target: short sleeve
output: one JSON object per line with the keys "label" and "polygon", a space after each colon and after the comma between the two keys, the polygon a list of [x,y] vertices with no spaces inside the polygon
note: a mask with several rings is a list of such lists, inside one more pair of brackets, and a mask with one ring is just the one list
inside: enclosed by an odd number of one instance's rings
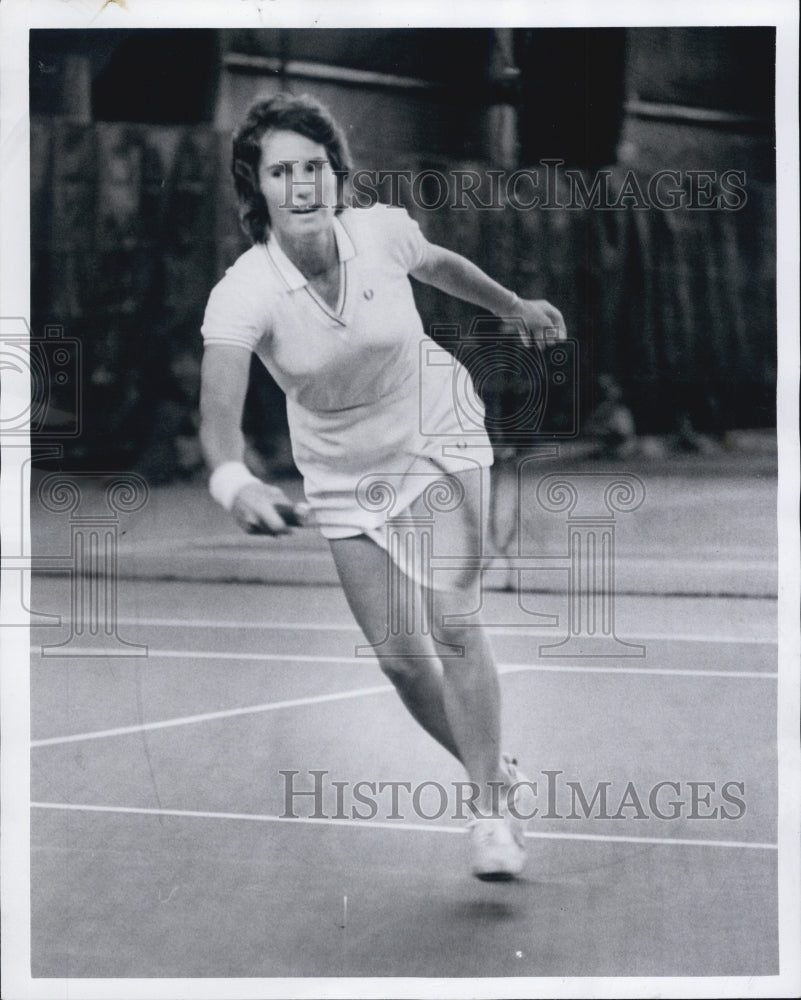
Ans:
{"label": "short sleeve", "polygon": [[219,344],[240,346],[252,351],[270,329],[271,324],[269,304],[262,301],[264,297],[258,283],[250,281],[234,265],[212,290],[206,308],[201,333],[205,344]]}
{"label": "short sleeve", "polygon": [[382,205],[376,207],[380,212],[380,223],[389,253],[406,272],[414,271],[422,262],[425,256],[427,242],[417,222],[410,217],[405,208]]}

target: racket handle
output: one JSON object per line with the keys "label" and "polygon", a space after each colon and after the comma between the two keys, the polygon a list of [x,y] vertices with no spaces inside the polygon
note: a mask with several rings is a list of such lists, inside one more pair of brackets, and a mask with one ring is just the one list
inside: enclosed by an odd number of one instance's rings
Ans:
{"label": "racket handle", "polygon": [[298,522],[301,527],[313,526],[314,520],[310,505],[304,502],[300,502],[293,505],[293,513]]}
{"label": "racket handle", "polygon": [[314,520],[310,506],[304,502],[288,504],[279,503],[275,505],[275,509],[286,521],[289,526],[306,527],[313,526]]}

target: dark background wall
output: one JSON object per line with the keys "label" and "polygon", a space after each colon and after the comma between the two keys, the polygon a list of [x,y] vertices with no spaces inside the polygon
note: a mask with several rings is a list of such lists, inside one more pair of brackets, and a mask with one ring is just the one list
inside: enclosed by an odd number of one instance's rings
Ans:
{"label": "dark background wall", "polygon": [[[152,470],[181,464],[173,440],[193,438],[202,313],[209,289],[247,244],[238,229],[228,172],[230,132],[255,97],[285,89],[310,93],[327,103],[347,127],[356,166],[392,169],[530,167],[551,156],[591,178],[606,167],[618,185],[632,169],[645,183],[655,170],[743,170],[748,200],[739,211],[599,209],[422,211],[410,205],[429,238],[462,251],[522,294],[549,298],[561,307],[581,348],[582,410],[594,408],[599,374],[615,377],[641,431],[665,433],[687,419],[700,430],[772,425],[775,376],[775,214],[772,29],[689,29],[362,30],[166,31],[36,31],[31,33],[32,324],[35,337],[49,324],[60,324],[83,344],[84,432],[68,449],[72,464],[133,463],[149,453]],[[267,454],[282,436],[281,400],[265,374],[255,371],[247,419]],[[416,289],[425,322],[469,324],[475,311],[428,289]]]}

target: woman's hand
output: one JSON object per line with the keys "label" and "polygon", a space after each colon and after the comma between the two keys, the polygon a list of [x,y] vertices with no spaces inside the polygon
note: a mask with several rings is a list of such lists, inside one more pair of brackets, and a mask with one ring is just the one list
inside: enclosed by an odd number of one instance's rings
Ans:
{"label": "woman's hand", "polygon": [[273,535],[279,535],[289,533],[291,527],[304,525],[308,509],[305,504],[293,504],[280,488],[261,482],[252,482],[243,486],[236,494],[231,511],[240,527],[248,533]]}
{"label": "woman's hand", "polygon": [[567,335],[564,320],[560,311],[545,300],[533,300],[519,299],[511,311],[511,313],[522,318],[526,328],[526,332],[521,334],[525,346],[530,348],[535,344],[539,345],[546,342],[566,339]]}

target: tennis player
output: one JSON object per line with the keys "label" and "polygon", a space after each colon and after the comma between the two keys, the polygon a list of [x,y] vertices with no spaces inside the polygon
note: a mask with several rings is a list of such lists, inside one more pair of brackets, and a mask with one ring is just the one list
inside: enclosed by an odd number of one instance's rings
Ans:
{"label": "tennis player", "polygon": [[[475,792],[471,837],[472,871],[479,878],[512,878],[524,865],[523,829],[508,808],[508,792],[521,778],[511,757],[502,753],[499,684],[493,655],[483,628],[447,625],[447,618],[476,606],[480,570],[456,568],[424,578],[387,542],[386,513],[365,502],[358,489],[372,477],[394,484],[394,511],[424,511],[422,493],[436,476],[462,501],[434,529],[443,551],[480,555],[487,505],[484,490],[493,452],[485,434],[465,436],[453,392],[454,380],[468,378],[457,362],[425,372],[428,390],[421,404],[420,344],[427,338],[413,298],[408,275],[498,315],[522,317],[530,344],[549,336],[566,337],[562,315],[546,301],[521,300],[459,254],[428,242],[404,209],[376,204],[369,208],[344,207],[342,179],[350,167],[345,137],[326,109],[308,98],[280,95],[254,105],[234,137],[232,166],[242,222],[252,242],[212,291],[204,317],[200,440],[211,472],[210,491],[246,531],[280,535],[299,522],[298,512],[279,488],[260,481],[245,467],[241,423],[252,351],[256,353],[286,394],[292,449],[314,519],[329,543],[350,608],[406,707],[421,726],[464,765]],[[431,602],[441,641],[463,648],[462,656],[438,656],[430,634],[388,630],[388,560],[394,560],[410,582],[406,592]]]}

